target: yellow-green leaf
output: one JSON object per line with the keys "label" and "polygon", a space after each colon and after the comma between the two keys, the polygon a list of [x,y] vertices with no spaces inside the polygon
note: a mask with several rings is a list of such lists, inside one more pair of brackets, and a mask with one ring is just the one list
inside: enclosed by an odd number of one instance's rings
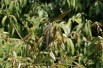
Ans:
{"label": "yellow-green leaf", "polygon": [[7,16],[4,16],[2,20],[2,25],[4,25],[7,18]]}

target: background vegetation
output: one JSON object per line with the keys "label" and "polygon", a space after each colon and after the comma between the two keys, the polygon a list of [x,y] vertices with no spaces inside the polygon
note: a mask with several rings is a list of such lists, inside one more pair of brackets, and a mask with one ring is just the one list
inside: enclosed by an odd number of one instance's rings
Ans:
{"label": "background vegetation", "polygon": [[102,68],[103,66],[103,1],[101,0],[0,0],[0,68]]}

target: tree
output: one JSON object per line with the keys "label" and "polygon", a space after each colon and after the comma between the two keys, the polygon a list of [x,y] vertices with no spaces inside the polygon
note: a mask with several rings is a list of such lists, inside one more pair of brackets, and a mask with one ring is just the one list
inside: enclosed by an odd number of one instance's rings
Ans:
{"label": "tree", "polygon": [[19,67],[23,68],[28,67],[32,68],[39,67],[58,67],[64,68],[75,67],[86,68],[99,68],[103,67],[103,19],[102,21],[103,16],[102,11],[103,13],[103,1],[101,0],[1,0],[0,3],[0,22],[1,20],[0,27],[0,68],[13,67]]}

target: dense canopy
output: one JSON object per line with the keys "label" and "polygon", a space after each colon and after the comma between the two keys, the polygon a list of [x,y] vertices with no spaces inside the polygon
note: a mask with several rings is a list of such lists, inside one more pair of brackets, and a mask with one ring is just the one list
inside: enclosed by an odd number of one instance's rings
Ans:
{"label": "dense canopy", "polygon": [[0,68],[57,68],[102,68],[103,66],[103,1],[101,0],[0,0]]}

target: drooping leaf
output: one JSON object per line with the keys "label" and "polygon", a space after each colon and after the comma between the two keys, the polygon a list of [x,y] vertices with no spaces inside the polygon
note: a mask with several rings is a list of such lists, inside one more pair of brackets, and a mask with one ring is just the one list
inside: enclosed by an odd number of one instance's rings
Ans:
{"label": "drooping leaf", "polygon": [[85,28],[86,36],[90,38],[92,38],[91,25],[91,21],[87,20],[86,21]]}
{"label": "drooping leaf", "polygon": [[64,31],[67,36],[70,32],[71,30],[71,22],[72,24],[71,19],[70,20],[69,18],[68,23],[63,22],[62,21],[60,25],[61,27]]}
{"label": "drooping leaf", "polygon": [[2,24],[4,25],[7,18],[7,16],[4,16],[2,20]]}
{"label": "drooping leaf", "polygon": [[56,60],[56,58],[53,52],[51,50],[50,55],[53,59],[54,60]]}
{"label": "drooping leaf", "polygon": [[68,38],[67,40],[67,44],[68,52],[71,52],[69,53],[74,54],[74,49],[75,51],[74,45],[72,40]]}
{"label": "drooping leaf", "polygon": [[95,10],[97,16],[100,12],[100,9],[99,4],[97,1],[95,4]]}

